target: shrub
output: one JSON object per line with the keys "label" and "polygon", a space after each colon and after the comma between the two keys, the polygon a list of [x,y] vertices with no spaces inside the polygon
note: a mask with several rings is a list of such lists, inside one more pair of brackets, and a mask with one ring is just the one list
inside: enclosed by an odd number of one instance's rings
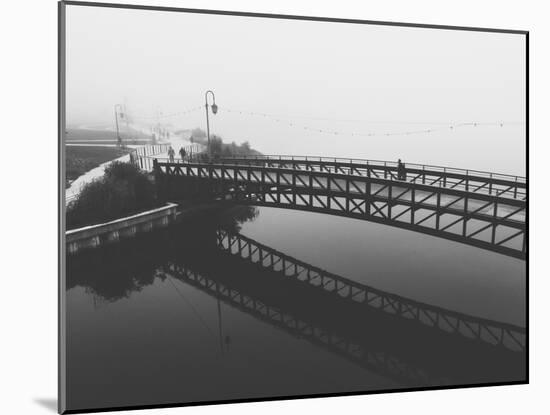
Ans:
{"label": "shrub", "polygon": [[68,229],[105,222],[153,208],[158,205],[154,184],[146,174],[140,171],[138,167],[130,163],[114,162],[105,169],[104,176],[85,185],[77,199],[67,207],[66,217]]}

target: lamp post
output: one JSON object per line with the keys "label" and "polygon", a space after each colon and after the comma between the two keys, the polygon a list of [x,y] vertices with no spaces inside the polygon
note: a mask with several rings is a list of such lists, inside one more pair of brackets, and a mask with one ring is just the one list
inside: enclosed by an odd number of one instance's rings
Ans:
{"label": "lamp post", "polygon": [[[120,116],[122,119],[124,114],[121,109],[122,108],[121,104],[115,104],[114,108],[115,120],[116,128],[117,140],[117,144],[120,148],[122,146],[122,142],[119,131],[118,118],[120,112]],[[118,112],[117,110],[118,107]]]}
{"label": "lamp post", "polygon": [[208,96],[209,92],[211,94],[213,102],[212,106],[212,110],[213,114],[217,114],[218,107],[215,102],[215,96],[213,92],[214,91],[208,90],[205,94],[205,108],[206,112],[207,134],[207,152],[210,159],[211,153],[210,138],[209,127]]}
{"label": "lamp post", "polygon": [[160,142],[161,136],[161,127],[160,120],[162,113],[162,112],[158,106],[156,111],[157,121],[157,131],[158,139]]}

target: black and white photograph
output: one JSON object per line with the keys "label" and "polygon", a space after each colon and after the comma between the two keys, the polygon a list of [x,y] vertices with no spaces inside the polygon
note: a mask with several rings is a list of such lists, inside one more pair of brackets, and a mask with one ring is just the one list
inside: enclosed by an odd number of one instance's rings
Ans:
{"label": "black and white photograph", "polygon": [[481,386],[521,385],[528,382],[528,31],[524,31],[186,9],[120,7],[67,1],[59,3],[60,134],[59,138],[60,234],[60,411],[78,412],[428,390]]}

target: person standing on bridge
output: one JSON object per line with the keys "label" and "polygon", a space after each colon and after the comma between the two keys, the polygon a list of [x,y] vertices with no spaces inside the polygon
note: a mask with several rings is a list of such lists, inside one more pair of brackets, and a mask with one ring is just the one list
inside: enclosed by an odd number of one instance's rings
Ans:
{"label": "person standing on bridge", "polygon": [[172,164],[174,161],[175,152],[173,148],[171,147],[173,146],[170,146],[168,152],[169,159]]}
{"label": "person standing on bridge", "polygon": [[186,152],[184,148],[182,147],[180,147],[179,153],[182,161],[184,161],[185,160]]}
{"label": "person standing on bridge", "polygon": [[398,159],[397,174],[398,181],[399,180],[406,180],[406,174],[405,167],[404,163],[402,163],[401,159]]}

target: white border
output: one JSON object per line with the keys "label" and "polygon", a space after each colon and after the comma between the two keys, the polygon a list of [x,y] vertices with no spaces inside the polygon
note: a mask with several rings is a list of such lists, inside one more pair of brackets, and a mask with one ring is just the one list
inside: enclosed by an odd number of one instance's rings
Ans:
{"label": "white border", "polygon": [[[1,16],[2,61],[1,72],[3,182],[1,210],[2,226],[2,271],[4,294],[1,313],[3,325],[1,362],[3,398],[0,402],[3,413],[50,414],[54,412],[36,401],[55,399],[57,391],[57,125],[57,8],[55,0],[13,0],[3,4]],[[550,291],[549,273],[545,271],[545,237],[549,232],[547,208],[550,204],[548,188],[544,181],[547,177],[550,132],[548,127],[549,59],[550,28],[545,2],[533,0],[516,1],[474,0],[449,1],[421,0],[389,0],[374,2],[343,0],[336,1],[306,0],[192,0],[152,1],[140,0],[142,4],[166,6],[350,18],[404,22],[530,30],[531,135],[530,140],[531,270],[530,274],[531,385],[347,397],[169,409],[138,412],[142,414],[165,413],[244,415],[259,413],[304,412],[325,414],[343,412],[449,414],[481,413],[489,411],[499,414],[546,413],[548,406],[548,354],[549,346],[547,302],[543,296]]]}

